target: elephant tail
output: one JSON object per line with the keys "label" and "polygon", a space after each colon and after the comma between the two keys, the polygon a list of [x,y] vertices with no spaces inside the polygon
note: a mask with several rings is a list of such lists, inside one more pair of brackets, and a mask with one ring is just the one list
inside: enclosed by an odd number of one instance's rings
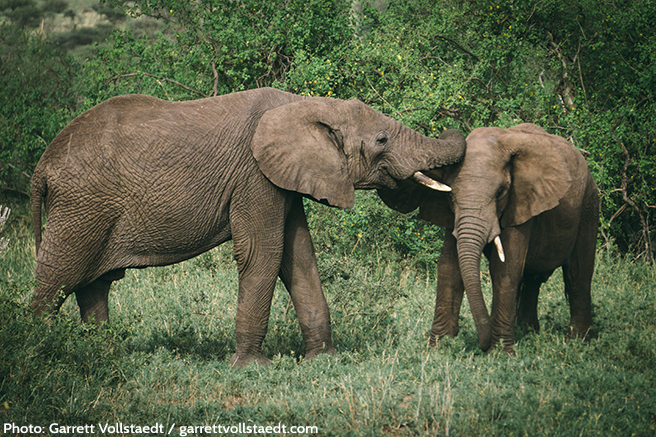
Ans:
{"label": "elephant tail", "polygon": [[36,254],[38,255],[42,237],[42,206],[47,190],[47,186],[45,178],[42,175],[35,172],[32,178],[32,202],[33,222],[35,241]]}

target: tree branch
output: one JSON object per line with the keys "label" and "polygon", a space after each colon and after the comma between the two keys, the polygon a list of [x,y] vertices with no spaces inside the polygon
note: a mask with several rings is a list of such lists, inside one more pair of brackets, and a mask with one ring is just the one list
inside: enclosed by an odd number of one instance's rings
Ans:
{"label": "tree branch", "polygon": [[[623,143],[617,140],[620,144],[621,149],[625,158],[621,178],[621,187],[619,190],[622,194],[623,201],[635,210],[640,219],[642,227],[642,236],[645,246],[645,254],[648,260],[652,265],[654,262],[654,258],[651,246],[650,233],[648,223],[638,205],[629,197],[628,192],[629,177],[627,175],[628,167],[631,159],[628,151]],[[613,217],[620,214],[616,214]]]}
{"label": "tree branch", "polygon": [[[469,50],[465,48],[457,42],[452,39],[449,38],[438,34],[433,37],[450,43],[456,47],[456,48],[472,57],[476,62],[479,62],[479,58]],[[431,49],[431,51],[433,51],[438,48],[436,46]]]}
{"label": "tree branch", "polygon": [[105,81],[108,82],[115,82],[122,78],[136,77],[141,75],[153,78],[160,81],[170,82],[187,90],[203,97],[209,97],[208,95],[202,92],[195,89],[189,87],[175,80],[167,78],[161,78],[155,75],[144,72],[139,73],[133,73],[121,74],[110,78]]}
{"label": "tree branch", "polygon": [[212,96],[215,97],[218,95],[218,84],[219,78],[218,73],[216,68],[216,64],[213,60],[211,64],[214,77],[214,81],[213,90]]}
{"label": "tree branch", "polygon": [[[5,161],[0,161],[0,162],[9,167],[15,170],[19,170],[17,167],[10,163]],[[31,179],[32,175],[24,171],[20,170],[20,174],[30,179]]]}

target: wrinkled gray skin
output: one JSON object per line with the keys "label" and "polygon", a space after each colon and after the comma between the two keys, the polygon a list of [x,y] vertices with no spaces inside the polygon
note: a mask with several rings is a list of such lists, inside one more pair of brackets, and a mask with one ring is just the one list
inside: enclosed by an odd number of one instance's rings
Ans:
{"label": "wrinkled gray skin", "polygon": [[[323,352],[333,353],[329,312],[321,287],[313,248],[302,203],[303,195],[333,206],[352,208],[355,189],[392,188],[418,170],[428,170],[460,160],[464,153],[464,137],[451,131],[448,141],[427,138],[359,102],[324,98],[306,98],[272,89],[260,89],[194,101],[169,102],[142,95],[128,95],[109,99],[76,118],[49,144],[34,173],[32,191],[37,253],[36,286],[32,305],[37,315],[58,309],[68,294],[75,293],[83,321],[108,322],[108,294],[111,282],[123,278],[125,269],[166,265],[190,259],[232,238],[239,275],[238,305],[236,319],[237,349],[230,363],[240,367],[252,361],[269,363],[260,350],[266,333],[275,281],[280,276],[291,296],[305,340],[307,359]],[[41,208],[43,201],[49,221],[41,238]]]}
{"label": "wrinkled gray skin", "polygon": [[[519,324],[539,331],[537,308],[539,288],[557,268],[562,266],[565,288],[571,309],[570,336],[586,337],[592,323],[590,287],[593,273],[599,210],[598,191],[583,157],[570,143],[531,124],[522,124],[510,129],[490,128],[475,129],[467,138],[467,151],[464,160],[459,164],[426,174],[451,186],[452,194],[438,193],[404,183],[396,190],[379,190],[382,199],[390,206],[405,213],[420,207],[420,217],[447,228],[443,249],[438,267],[438,282],[435,313],[431,334],[431,343],[445,336],[456,336],[459,330],[458,317],[465,290],[479,335],[479,347],[485,350],[502,341],[505,350],[512,354],[515,341],[515,315]],[[492,312],[489,316],[481,293],[480,260],[482,252],[488,257],[493,288]],[[501,239],[505,254],[505,263],[501,261],[493,241],[498,235]]]}

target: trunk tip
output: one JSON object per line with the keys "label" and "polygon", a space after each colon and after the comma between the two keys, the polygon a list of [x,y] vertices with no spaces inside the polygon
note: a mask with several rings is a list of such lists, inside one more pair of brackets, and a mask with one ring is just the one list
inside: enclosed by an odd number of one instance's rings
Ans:
{"label": "trunk tip", "polygon": [[479,334],[479,345],[480,349],[486,352],[491,348],[491,343],[492,343],[490,334]]}

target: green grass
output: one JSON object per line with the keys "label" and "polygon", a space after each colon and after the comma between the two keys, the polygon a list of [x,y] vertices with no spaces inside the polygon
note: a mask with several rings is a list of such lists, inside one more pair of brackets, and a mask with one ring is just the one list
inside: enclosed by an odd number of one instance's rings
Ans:
{"label": "green grass", "polygon": [[[373,253],[368,257],[331,254],[325,247],[317,247],[320,271],[333,322],[333,340],[338,354],[304,361],[303,343],[295,312],[282,285],[276,291],[264,351],[274,364],[235,370],[227,363],[235,348],[234,330],[237,278],[230,245],[225,245],[186,262],[168,267],[128,271],[124,280],[115,283],[110,294],[110,325],[102,330],[80,325],[74,297],[69,298],[58,316],[46,324],[31,322],[27,308],[34,266],[33,244],[24,210],[15,207],[5,233],[12,241],[0,260],[0,422],[26,426],[81,425],[115,423],[144,426],[162,423],[165,433],[175,423],[173,435],[178,435],[181,426],[205,425],[318,426],[319,435],[350,436],[448,435],[453,436],[511,435],[516,436],[647,436],[656,434],[656,274],[655,267],[600,253],[593,285],[593,296],[596,338],[587,343],[576,340],[565,342],[569,313],[559,272],[544,286],[540,298],[541,333],[518,336],[517,357],[509,357],[497,350],[486,355],[478,350],[475,328],[465,302],[461,316],[461,334],[430,349],[427,343],[434,305],[435,272],[388,253]],[[489,300],[489,276],[484,275]]]}

